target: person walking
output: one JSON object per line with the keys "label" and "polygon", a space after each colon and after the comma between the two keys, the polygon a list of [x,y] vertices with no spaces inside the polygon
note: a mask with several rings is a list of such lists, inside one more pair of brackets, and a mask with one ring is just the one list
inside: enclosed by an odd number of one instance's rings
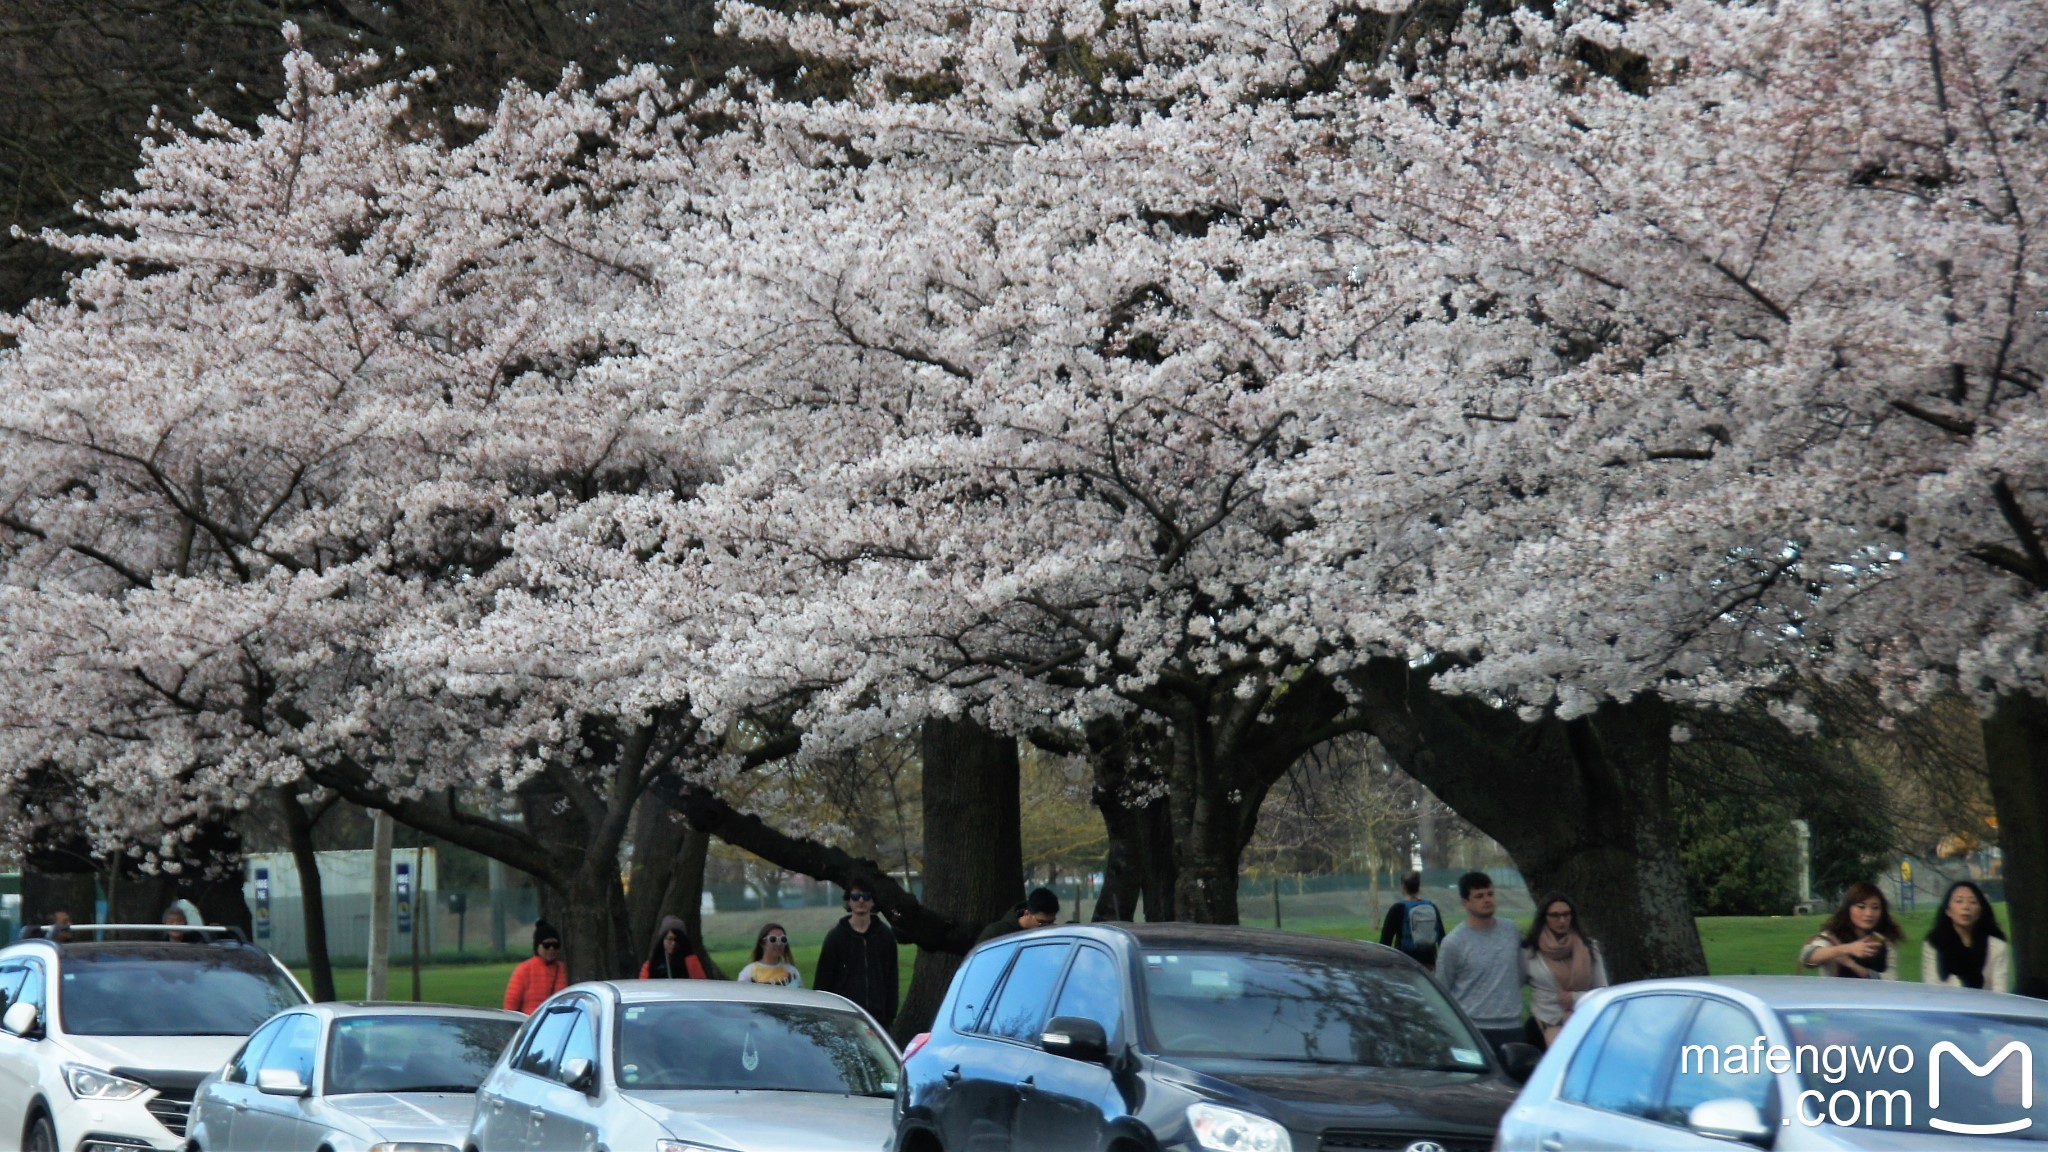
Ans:
{"label": "person walking", "polygon": [[1581,995],[1609,985],[1609,979],[1597,944],[1584,935],[1571,901],[1560,894],[1552,893],[1542,898],[1537,916],[1523,942],[1522,959],[1525,980],[1530,985],[1530,1012],[1540,1030],[1544,1048],[1548,1048],[1571,1015]]}
{"label": "person walking", "polygon": [[1057,921],[1060,908],[1058,896],[1050,888],[1040,887],[1032,890],[1024,901],[1015,906],[1007,913],[985,927],[977,938],[977,944],[1011,934],[1048,926]]}
{"label": "person walking", "polygon": [[1381,945],[1393,947],[1414,959],[1428,969],[1434,969],[1438,951],[1444,932],[1442,912],[1434,903],[1420,897],[1422,875],[1420,871],[1409,871],[1400,879],[1405,898],[1390,907],[1384,919],[1380,939]]}
{"label": "person walking", "polygon": [[1889,912],[1887,899],[1875,885],[1860,881],[1849,886],[1838,909],[1823,926],[1822,931],[1809,939],[1802,948],[1797,961],[1802,968],[1818,969],[1823,976],[1896,980],[1898,976],[1898,945],[1903,933]]}
{"label": "person walking", "polygon": [[751,962],[742,969],[735,979],[740,982],[803,988],[801,972],[789,960],[789,941],[786,929],[778,924],[770,923],[763,926],[759,932],[751,956]]}
{"label": "person walking", "polygon": [[843,905],[848,914],[825,936],[811,986],[817,990],[842,995],[866,1011],[886,1030],[892,1024],[899,1001],[898,946],[892,928],[874,916],[875,898],[872,891],[858,884],[847,888]]}
{"label": "person walking", "polygon": [[544,919],[536,921],[533,932],[533,955],[515,967],[508,982],[503,1005],[506,1010],[518,1011],[529,1015],[551,996],[567,986],[566,967],[561,958],[561,941],[559,932]]}
{"label": "person walking", "polygon": [[707,974],[691,943],[686,926],[679,917],[669,916],[663,918],[658,928],[647,960],[640,969],[639,979],[707,979]]}
{"label": "person walking", "polygon": [[1961,879],[1950,886],[1941,905],[1941,911],[1922,949],[1922,982],[2003,992],[2010,991],[2009,947],[1994,909],[1976,883]]}
{"label": "person walking", "polygon": [[1475,870],[1459,877],[1458,888],[1466,919],[1446,936],[1438,952],[1436,977],[1471,1018],[1497,1053],[1506,1043],[1523,1041],[1521,985],[1525,975],[1520,957],[1521,941],[1513,925],[1497,920],[1497,895],[1491,877]]}

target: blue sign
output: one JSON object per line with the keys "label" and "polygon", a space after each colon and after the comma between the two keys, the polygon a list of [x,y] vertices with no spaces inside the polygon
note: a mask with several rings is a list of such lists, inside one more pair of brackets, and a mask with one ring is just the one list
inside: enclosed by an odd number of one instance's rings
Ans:
{"label": "blue sign", "polygon": [[255,935],[258,940],[268,940],[271,936],[271,891],[269,873],[268,869],[260,868],[255,871]]}
{"label": "blue sign", "polygon": [[409,935],[412,931],[413,909],[413,882],[410,863],[396,863],[396,933]]}

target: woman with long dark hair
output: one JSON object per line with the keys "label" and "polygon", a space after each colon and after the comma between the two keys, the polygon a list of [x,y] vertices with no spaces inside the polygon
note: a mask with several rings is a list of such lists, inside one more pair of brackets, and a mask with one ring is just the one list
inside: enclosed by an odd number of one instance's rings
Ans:
{"label": "woman with long dark hair", "polygon": [[1886,897],[1875,885],[1860,881],[1849,885],[1837,910],[1824,925],[1820,933],[1807,940],[1800,953],[1798,963],[1802,968],[1816,968],[1825,976],[1896,980],[1898,976],[1898,946],[1903,933],[1890,914]]}
{"label": "woman with long dark hair", "polygon": [[647,960],[640,970],[640,979],[706,979],[706,973],[701,961],[695,954],[686,926],[680,918],[670,916],[663,919],[658,929]]}
{"label": "woman with long dark hair", "polygon": [[1526,981],[1530,986],[1530,1009],[1546,1047],[1553,1043],[1583,994],[1609,985],[1608,976],[1597,945],[1584,934],[1571,901],[1560,893],[1549,893],[1538,903],[1536,917],[1523,941],[1522,960]]}
{"label": "woman with long dark hair", "polygon": [[1922,981],[2007,993],[2010,983],[2007,941],[1992,906],[1976,883],[1963,879],[1949,886],[1934,926],[1925,940],[1922,955]]}

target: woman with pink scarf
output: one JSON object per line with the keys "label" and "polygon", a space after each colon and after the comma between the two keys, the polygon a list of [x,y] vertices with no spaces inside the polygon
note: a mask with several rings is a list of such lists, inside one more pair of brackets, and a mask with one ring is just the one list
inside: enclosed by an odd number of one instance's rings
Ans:
{"label": "woman with pink scarf", "polygon": [[1571,902],[1561,894],[1551,893],[1539,903],[1537,918],[1525,938],[1522,954],[1527,981],[1531,991],[1531,1015],[1541,1030],[1545,1047],[1552,1044],[1584,993],[1608,985],[1608,975],[1596,944],[1584,935]]}

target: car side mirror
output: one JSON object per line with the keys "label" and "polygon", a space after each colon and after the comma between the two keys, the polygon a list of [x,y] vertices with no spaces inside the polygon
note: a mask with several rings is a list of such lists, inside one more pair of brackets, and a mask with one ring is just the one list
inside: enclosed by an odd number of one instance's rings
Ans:
{"label": "car side mirror", "polygon": [[1042,1030],[1041,1048],[1051,1054],[1088,1063],[1105,1064],[1108,1058],[1108,1040],[1104,1029],[1097,1021],[1076,1017],[1057,1017],[1048,1021]]}
{"label": "car side mirror", "polygon": [[596,1083],[595,1067],[588,1058],[576,1057],[565,1062],[561,1069],[561,1078],[567,1086],[586,1095],[593,1094]]}
{"label": "car side mirror", "polygon": [[36,1005],[26,1002],[16,1002],[7,1008],[4,1014],[0,1014],[0,1027],[17,1036],[28,1037],[36,1030],[39,1020],[39,1012]]}
{"label": "car side mirror", "polygon": [[1499,1047],[1498,1051],[1505,1073],[1518,1083],[1526,1083],[1541,1060],[1542,1051],[1530,1044],[1519,1042],[1508,1042]]}
{"label": "car side mirror", "polygon": [[303,1097],[310,1095],[310,1087],[295,1069],[277,1068],[261,1068],[257,1074],[257,1088],[264,1094]]}
{"label": "car side mirror", "polygon": [[1693,1107],[1687,1116],[1687,1128],[1705,1136],[1766,1146],[1770,1143],[1771,1131],[1754,1104],[1742,1098],[1723,1098],[1703,1102]]}

